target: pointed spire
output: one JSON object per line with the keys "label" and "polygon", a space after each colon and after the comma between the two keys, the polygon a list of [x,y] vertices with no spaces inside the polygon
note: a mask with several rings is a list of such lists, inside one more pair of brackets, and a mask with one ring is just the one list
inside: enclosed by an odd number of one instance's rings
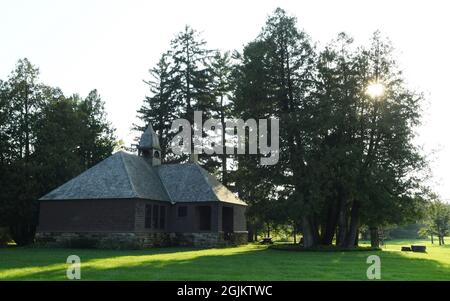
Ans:
{"label": "pointed spire", "polygon": [[159,139],[151,124],[149,124],[147,128],[141,136],[140,141],[138,147],[139,150],[149,150],[154,149],[161,150],[159,142]]}
{"label": "pointed spire", "polygon": [[139,155],[149,161],[152,166],[156,166],[161,164],[161,148],[159,143],[159,139],[153,128],[150,123],[147,128],[141,136],[139,143],[137,147]]}

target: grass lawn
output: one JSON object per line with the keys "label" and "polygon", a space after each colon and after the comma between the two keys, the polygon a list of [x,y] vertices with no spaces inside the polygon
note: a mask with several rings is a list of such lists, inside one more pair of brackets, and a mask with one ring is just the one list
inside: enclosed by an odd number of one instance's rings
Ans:
{"label": "grass lawn", "polygon": [[[372,254],[379,255],[381,259],[381,276],[383,280],[450,280],[450,245],[444,246],[431,245],[428,241],[388,241],[382,251],[338,252],[297,252],[268,249],[266,245],[250,244],[244,246],[229,248],[205,249],[201,250],[189,248],[165,248],[131,251],[64,249],[24,248],[14,247],[0,249],[0,280],[66,280],[66,256],[74,254],[81,257],[81,276],[83,280],[362,280],[366,279],[367,257]],[[427,244],[427,253],[399,252],[400,245]]]}

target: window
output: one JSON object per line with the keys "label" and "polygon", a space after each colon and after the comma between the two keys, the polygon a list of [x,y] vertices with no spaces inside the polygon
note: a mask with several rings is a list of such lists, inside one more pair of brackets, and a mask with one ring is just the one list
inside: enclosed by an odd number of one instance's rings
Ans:
{"label": "window", "polygon": [[166,216],[166,206],[158,205],[154,205],[149,204],[145,205],[145,228],[150,229],[163,229],[165,228]]}
{"label": "window", "polygon": [[153,214],[152,227],[153,229],[157,229],[159,225],[158,223],[159,217],[159,205],[153,205]]}
{"label": "window", "polygon": [[151,224],[152,218],[152,205],[145,205],[145,228],[151,228],[152,222]]}
{"label": "window", "polygon": [[209,206],[199,206],[197,207],[198,213],[198,220],[199,230],[202,231],[207,231],[211,230],[211,207]]}
{"label": "window", "polygon": [[182,206],[178,207],[178,217],[186,217],[187,215],[187,206]]}
{"label": "window", "polygon": [[222,209],[222,229],[225,233],[229,233],[233,232],[234,224],[234,214],[233,207],[223,206]]}
{"label": "window", "polygon": [[164,229],[165,227],[165,215],[166,217],[165,211],[166,207],[164,206],[160,206],[160,214],[159,227],[160,229]]}

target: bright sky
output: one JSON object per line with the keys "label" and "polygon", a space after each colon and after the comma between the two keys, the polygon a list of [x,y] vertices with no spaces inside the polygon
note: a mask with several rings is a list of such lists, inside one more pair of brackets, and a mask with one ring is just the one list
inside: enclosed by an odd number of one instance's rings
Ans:
{"label": "bright sky", "polygon": [[161,53],[168,48],[170,40],[187,24],[201,31],[210,48],[226,50],[242,49],[242,45],[255,38],[269,14],[278,6],[297,16],[300,27],[306,30],[319,45],[324,45],[342,31],[349,33],[357,42],[366,44],[374,31],[379,29],[392,40],[397,50],[398,61],[411,87],[424,92],[427,100],[423,127],[419,131],[420,136],[418,140],[432,160],[431,166],[434,176],[433,185],[444,199],[450,200],[450,140],[446,131],[450,128],[448,87],[450,64],[450,2],[446,0],[411,1],[401,0],[309,1],[217,0],[201,1],[150,1],[42,0],[38,1],[10,0],[0,0],[0,79],[6,79],[18,59],[26,57],[41,69],[41,80],[47,84],[60,87],[66,94],[79,93],[84,97],[92,89],[97,88],[106,104],[109,118],[117,129],[117,136],[130,144],[134,135],[130,130],[132,122],[136,122],[136,112],[147,92],[143,79],[148,79],[148,69],[156,63]]}

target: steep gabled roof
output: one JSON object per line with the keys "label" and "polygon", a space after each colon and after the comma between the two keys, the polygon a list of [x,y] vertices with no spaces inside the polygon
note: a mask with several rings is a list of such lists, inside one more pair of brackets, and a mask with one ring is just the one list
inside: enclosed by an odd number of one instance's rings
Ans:
{"label": "steep gabled roof", "polygon": [[137,198],[173,202],[224,202],[245,205],[247,204],[241,200],[205,170],[196,163],[162,165],[158,166],[152,166],[142,157],[121,151],[116,153],[69,181],[44,196],[39,200],[109,199]]}
{"label": "steep gabled roof", "polygon": [[40,200],[88,199],[104,199],[127,198],[142,198],[155,200],[168,201],[169,199],[165,191],[155,170],[149,166],[145,160],[141,157],[121,151],[116,153],[69,181],[44,196]]}

